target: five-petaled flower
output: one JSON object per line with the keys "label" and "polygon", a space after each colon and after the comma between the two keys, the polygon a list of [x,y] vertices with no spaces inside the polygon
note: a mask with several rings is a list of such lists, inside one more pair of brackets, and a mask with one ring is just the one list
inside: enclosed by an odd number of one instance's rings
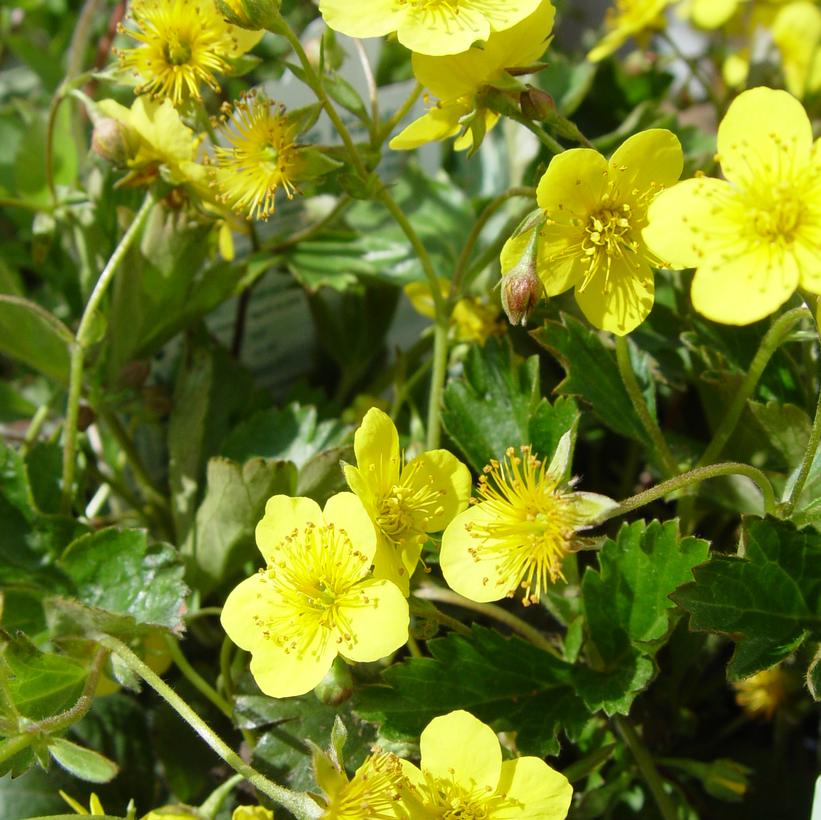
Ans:
{"label": "five-petaled flower", "polygon": [[479,137],[495,125],[500,116],[480,105],[479,96],[482,89],[495,83],[510,83],[509,69],[529,66],[541,58],[548,44],[556,11],[548,0],[542,0],[534,11],[523,20],[505,31],[493,33],[481,47],[472,47],[462,53],[446,56],[431,56],[415,53],[411,59],[416,80],[439,100],[421,117],[413,122],[391,140],[390,147],[396,150],[412,149],[428,142],[458,136],[455,143],[457,150],[478,147]]}
{"label": "five-petaled flower", "polygon": [[269,498],[263,518],[256,527],[256,540],[267,566],[241,583],[228,595],[220,618],[225,631],[236,644],[252,654],[250,669],[262,691],[275,698],[307,693],[321,681],[338,654],[353,662],[375,661],[398,649],[407,641],[409,618],[407,600],[391,581],[369,577],[377,542],[372,522],[359,500],[351,493],[340,493],[329,499],[323,511],[312,499],[279,495]]}
{"label": "five-petaled flower", "polygon": [[561,820],[566,817],[572,795],[572,787],[566,778],[539,758],[525,756],[503,762],[500,744],[492,729],[467,712],[460,710],[433,719],[423,731],[420,739],[421,769],[406,760],[401,761],[404,774],[408,781],[404,798],[411,818],[484,818],[488,820]]}
{"label": "five-petaled flower", "polygon": [[576,300],[588,320],[597,327],[621,335],[629,333],[647,317],[654,303],[654,281],[651,266],[659,261],[646,246],[641,233],[645,226],[648,205],[658,193],[678,180],[683,166],[683,153],[677,138],[666,129],[652,129],[638,133],[624,142],[608,161],[595,150],[583,148],[568,150],[554,157],[538,185],[537,202],[544,215],[544,222],[533,226],[508,241],[502,253],[502,269],[504,273],[516,266],[532,239],[532,231],[537,231],[537,272],[544,285],[545,295],[552,297],[574,286]]}
{"label": "five-petaled flower", "polygon": [[787,92],[760,87],[742,93],[732,103],[718,129],[718,154],[725,180],[703,177],[686,180],[659,195],[650,207],[644,238],[651,250],[670,268],[696,268],[690,295],[695,309],[712,320],[730,324],[747,324],[768,316],[787,300],[799,286],[814,294],[821,294],[821,141],[813,142],[811,123],[801,104]]}
{"label": "five-petaled flower", "polygon": [[407,594],[411,575],[416,567],[426,535],[443,530],[453,518],[466,507],[470,496],[471,478],[467,467],[448,451],[441,449],[426,452],[405,463],[399,447],[398,433],[389,416],[377,408],[370,408],[355,435],[354,444],[357,466],[344,465],[344,473],[349,486],[363,502],[378,531],[378,544],[374,561],[374,576],[392,580]]}
{"label": "five-petaled flower", "polygon": [[320,0],[320,12],[330,28],[353,37],[363,38],[385,35],[396,31],[400,43],[417,53],[433,55],[456,54],[467,50],[475,41],[486,41],[492,32],[508,29],[530,14],[541,0]]}
{"label": "five-petaled flower", "polygon": [[578,532],[598,524],[604,514],[616,507],[616,502],[606,496],[573,490],[566,478],[570,457],[572,433],[568,432],[562,436],[550,464],[536,457],[527,445],[521,447],[519,453],[509,447],[502,462],[493,460],[479,479],[477,503],[455,517],[443,534],[440,562],[445,579],[453,590],[474,601],[488,602],[514,596],[518,589],[524,590],[523,604],[537,603],[549,584],[562,577],[562,563],[565,556],[579,547]]}

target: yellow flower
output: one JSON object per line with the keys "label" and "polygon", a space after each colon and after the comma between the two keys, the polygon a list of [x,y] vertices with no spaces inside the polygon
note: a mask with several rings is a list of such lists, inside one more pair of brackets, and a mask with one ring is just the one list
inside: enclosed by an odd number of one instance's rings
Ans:
{"label": "yellow flower", "polygon": [[696,310],[714,321],[742,325],[758,320],[775,311],[800,286],[813,293],[821,293],[821,142],[813,145],[811,124],[801,104],[786,92],[761,87],[744,92],[734,100],[718,129],[718,156],[726,180],[701,177],[684,181],[659,195],[649,208],[649,226],[643,231],[648,247],[671,268],[696,268],[690,297]]}
{"label": "yellow flower", "polygon": [[190,99],[201,100],[200,88],[204,84],[218,92],[219,88],[215,75],[231,73],[230,60],[243,54],[255,45],[262,36],[262,32],[249,32],[228,24],[217,11],[213,0],[131,0],[130,15],[133,28],[121,27],[121,31],[137,41],[140,45],[118,51],[121,68],[135,72],[142,79],[136,93],[168,98],[176,107]]}
{"label": "yellow flower", "polygon": [[456,54],[467,50],[477,41],[487,41],[492,32],[504,31],[519,22],[536,8],[540,0],[441,0],[320,0],[320,12],[331,29],[359,38],[381,36],[396,31],[400,42],[414,52],[432,55]]}
{"label": "yellow flower", "polygon": [[256,541],[268,565],[256,574],[240,583],[228,596],[220,617],[224,630],[235,643],[252,654],[250,669],[262,691],[275,698],[304,694],[319,684],[338,654],[353,662],[375,661],[400,648],[407,640],[409,618],[407,600],[391,581],[373,579],[369,574],[376,549],[376,536],[372,522],[359,499],[349,493],[340,493],[329,499],[323,511],[310,499],[277,495],[268,500],[264,517],[256,527]]}
{"label": "yellow flower", "polygon": [[536,757],[521,757],[503,762],[500,744],[492,729],[467,712],[458,710],[432,720],[424,730],[420,738],[421,770],[407,761],[401,761],[405,775],[409,782],[407,800],[412,817],[479,818],[486,820],[561,820],[566,817],[572,795],[572,787],[564,776]]}
{"label": "yellow flower", "polygon": [[[500,311],[497,307],[476,297],[468,297],[457,300],[450,317],[450,330],[455,341],[483,345],[490,336],[504,334],[505,328],[498,320]],[[426,317],[433,319],[435,315],[434,304],[429,285],[424,282],[414,282],[405,286],[403,290],[416,311]],[[449,289],[449,280],[440,279],[440,286],[443,296],[447,296]]]}
{"label": "yellow flower", "polygon": [[617,504],[603,495],[573,491],[565,478],[570,458],[571,436],[570,431],[563,436],[549,465],[535,456],[528,445],[520,447],[521,456],[509,447],[502,462],[492,460],[479,480],[478,501],[453,519],[443,534],[440,561],[445,580],[454,591],[474,601],[489,602],[512,596],[520,589],[524,590],[523,605],[536,604],[549,584],[562,576],[561,564],[565,556],[577,548],[577,533],[598,523],[604,514]]}
{"label": "yellow flower", "polygon": [[605,18],[606,33],[599,43],[587,54],[587,59],[592,62],[597,62],[614,53],[631,37],[640,37],[650,30],[659,30],[665,27],[664,10],[673,0],[615,0],[615,4],[607,10]]}
{"label": "yellow flower", "polygon": [[232,814],[231,820],[273,820],[274,814],[272,810],[259,806],[248,805],[246,806],[239,806],[235,808]]}
{"label": "yellow flower", "polygon": [[189,181],[205,186],[205,170],[194,162],[198,147],[201,141],[182,121],[179,114],[168,99],[160,101],[145,97],[137,97],[128,109],[111,99],[99,101],[98,108],[105,116],[121,124],[124,129],[124,141],[126,148],[125,164],[132,172],[128,179],[142,182],[150,181],[161,169],[168,183],[178,185]]}
{"label": "yellow flower", "polygon": [[328,761],[320,761],[321,765],[315,765],[317,782],[327,797],[327,806],[321,817],[325,820],[365,820],[372,818],[383,820],[402,820],[408,816],[402,802],[402,791],[406,784],[401,761],[396,755],[379,751],[369,756],[350,779],[345,772],[334,766]]}
{"label": "yellow flower", "polygon": [[505,81],[507,70],[532,65],[542,56],[548,43],[556,11],[548,0],[543,0],[529,16],[508,30],[492,34],[482,48],[472,47],[462,53],[449,56],[430,56],[414,53],[412,59],[413,70],[418,81],[439,100],[425,115],[409,125],[389,143],[393,150],[409,150],[431,141],[449,138],[464,132],[456,141],[455,147],[459,150],[473,147],[473,133],[470,125],[474,117],[480,120],[479,133],[490,130],[498,120],[499,114],[477,107],[479,91],[485,86]]}
{"label": "yellow flower", "polygon": [[505,273],[519,262],[532,238],[532,231],[538,231],[537,252],[537,272],[549,298],[574,286],[576,300],[588,320],[597,327],[621,335],[629,333],[645,319],[653,306],[654,286],[651,264],[657,261],[645,246],[641,232],[645,225],[648,205],[657,193],[678,180],[683,166],[683,154],[677,138],[666,129],[651,129],[630,137],[613,155],[608,163],[602,155],[591,149],[571,149],[554,157],[538,185],[537,201],[546,218],[541,228],[536,225],[509,240],[502,252],[502,269]]}
{"label": "yellow flower", "polygon": [[409,590],[409,580],[418,562],[423,544],[428,534],[442,531],[456,514],[465,509],[470,495],[471,479],[468,468],[444,448],[425,452],[405,464],[400,450],[397,430],[389,416],[373,407],[365,416],[355,435],[354,446],[357,466],[343,465],[348,485],[363,503],[378,532],[378,543],[374,560],[374,576],[389,579],[407,594]]}
{"label": "yellow flower", "polygon": [[266,220],[275,210],[276,193],[281,188],[290,200],[297,191],[296,182],[314,178],[340,165],[314,148],[297,145],[296,138],[312,120],[315,107],[286,114],[283,108],[260,94],[251,94],[236,104],[232,117],[227,119],[220,131],[228,147],[216,146],[214,153],[213,181],[219,193],[218,198],[236,212],[252,219]]}
{"label": "yellow flower", "polygon": [[681,4],[679,8],[679,16],[689,20],[698,27],[706,29],[716,29],[728,22],[739,9],[742,0],[690,0],[688,2]]}
{"label": "yellow flower", "polygon": [[779,11],[772,26],[773,40],[781,53],[783,68],[787,89],[797,97],[802,98],[821,88],[821,10],[813,3],[806,0],[787,4]]}
{"label": "yellow flower", "polygon": [[770,669],[762,671],[732,684],[736,692],[735,700],[746,714],[752,717],[760,717],[770,720],[787,699],[794,687],[793,681],[785,671],[778,665]]}

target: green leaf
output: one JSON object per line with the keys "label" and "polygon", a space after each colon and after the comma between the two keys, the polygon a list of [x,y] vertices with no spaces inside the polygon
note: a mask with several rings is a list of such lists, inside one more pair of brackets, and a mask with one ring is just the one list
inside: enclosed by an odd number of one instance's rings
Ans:
{"label": "green leaf", "polygon": [[24,636],[12,637],[0,633],[0,682],[14,707],[20,715],[31,720],[41,720],[60,713],[74,705],[82,691],[87,675],[86,667],[77,661],[62,655],[42,652]]}
{"label": "green leaf", "polygon": [[470,637],[454,634],[428,641],[427,645],[432,657],[406,660],[385,670],[383,676],[388,686],[364,686],[355,697],[355,711],[364,717],[382,724],[382,732],[388,736],[417,737],[431,719],[455,709],[465,709],[498,730],[516,731],[518,748],[525,754],[556,754],[560,748],[556,737],[561,728],[571,739],[576,736],[590,714],[576,691],[573,666],[517,637],[507,638],[492,630],[474,624]]}
{"label": "green leaf", "polygon": [[221,454],[233,460],[242,462],[252,457],[291,461],[300,469],[311,459],[324,450],[338,445],[349,432],[349,428],[336,419],[319,421],[316,408],[312,406],[302,406],[298,403],[293,403],[282,409],[272,407],[258,412],[236,427],[221,446]]}
{"label": "green leaf", "polygon": [[222,582],[229,580],[240,572],[243,564],[258,557],[254,544],[254,529],[262,517],[267,499],[276,494],[293,494],[296,486],[296,469],[291,462],[254,458],[241,465],[226,458],[213,458],[208,462],[206,495],[197,512],[195,525],[182,551],[191,557],[191,566],[197,581],[197,587],[204,596]]}
{"label": "green leaf", "polygon": [[327,747],[337,717],[341,717],[348,731],[345,753],[345,764],[352,773],[363,762],[375,740],[374,727],[352,715],[349,701],[336,708],[322,703],[312,694],[295,698],[276,699],[255,695],[245,695],[237,697],[235,704],[238,725],[242,728],[268,728],[261,736],[254,752],[255,760],[263,764],[279,777],[284,777],[293,789],[313,788],[310,751],[307,740],[322,748]]}
{"label": "green leaf", "polygon": [[781,404],[772,400],[765,404],[749,401],[748,406],[754,418],[765,434],[765,440],[781,466],[790,469],[800,464],[811,433],[811,420],[803,409],[792,404]]}
{"label": "green leaf", "polygon": [[78,745],[64,738],[57,737],[49,739],[48,746],[49,752],[53,759],[70,773],[76,777],[89,782],[98,783],[107,783],[116,776],[119,770],[116,764],[97,752]]}
{"label": "green leaf", "polygon": [[25,364],[63,384],[67,384],[69,367],[69,352],[73,339],[71,332],[54,316],[37,304],[18,296],[0,294],[0,352],[15,360]]}
{"label": "green leaf", "polygon": [[749,518],[744,520],[740,556],[714,555],[710,561],[694,570],[695,581],[675,592],[674,600],[691,614],[690,629],[726,634],[737,644],[727,670],[730,681],[746,677],[773,665],[795,651],[810,634],[816,639],[821,635],[821,534],[811,529],[799,531],[791,523],[770,518],[762,519]]}
{"label": "green leaf", "polygon": [[478,471],[493,458],[500,459],[507,448],[530,443],[538,455],[548,458],[552,455],[561,436],[574,427],[578,419],[578,411],[573,399],[560,398],[552,405],[540,395],[538,355],[523,361],[513,353],[509,340],[490,339],[482,347],[471,347],[464,364],[464,375],[450,381],[446,386],[443,403],[442,422],[448,434],[458,446],[474,469]]}
{"label": "green leaf", "polygon": [[559,393],[576,395],[590,404],[597,417],[607,426],[619,434],[637,441],[652,450],[652,445],[631,402],[619,374],[614,352],[605,346],[599,334],[578,320],[568,315],[562,315],[562,323],[548,322],[541,328],[530,332],[535,339],[557,357],[566,371],[566,377],[557,388]]}
{"label": "green leaf", "polygon": [[159,543],[149,544],[145,531],[108,528],[80,537],[69,546],[60,561],[60,566],[75,584],[79,601],[87,606],[130,617],[136,624],[160,626],[178,631],[181,627],[187,589],[182,579],[184,570],[177,553],[170,545]]}

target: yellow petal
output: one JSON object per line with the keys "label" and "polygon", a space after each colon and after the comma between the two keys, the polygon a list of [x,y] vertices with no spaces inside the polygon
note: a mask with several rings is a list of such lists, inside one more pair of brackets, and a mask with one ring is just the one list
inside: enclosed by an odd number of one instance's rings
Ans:
{"label": "yellow petal", "polygon": [[420,738],[421,766],[423,773],[444,781],[450,781],[460,785],[469,793],[484,790],[495,791],[500,778],[502,758],[499,742],[493,730],[466,711],[458,710],[432,720],[423,731]]}
{"label": "yellow petal", "polygon": [[327,631],[319,629],[312,644],[287,652],[277,648],[271,640],[257,647],[253,653],[250,665],[250,670],[259,688],[267,695],[278,698],[295,696],[305,694],[317,686],[328,671],[337,655],[337,643]]}
{"label": "yellow petal", "polygon": [[436,9],[404,5],[406,16],[398,28],[398,40],[411,51],[429,55],[451,55],[467,51],[476,41],[487,41],[492,31],[502,31],[508,29],[526,17],[538,7],[542,0],[508,0],[502,4],[495,0],[475,0],[469,4],[438,3]]}
{"label": "yellow petal", "polygon": [[742,241],[745,207],[728,183],[722,180],[703,177],[681,182],[662,192],[653,200],[648,209],[648,224],[642,232],[642,237],[650,252],[660,259],[662,267],[677,269],[697,266],[708,255],[718,249],[737,247]]}
{"label": "yellow petal", "polygon": [[433,450],[421,454],[406,465],[401,474],[400,485],[408,489],[420,503],[411,510],[416,525],[422,532],[437,532],[443,530],[455,515],[466,508],[471,494],[472,480],[468,468],[447,450]]}
{"label": "yellow petal", "polygon": [[621,202],[630,201],[657,187],[668,187],[679,180],[683,167],[683,152],[678,139],[673,133],[665,129],[648,129],[632,136],[621,145],[612,156],[609,162],[609,175],[614,185],[617,200]]}
{"label": "yellow petal", "polygon": [[500,600],[510,591],[498,583],[498,579],[506,577],[504,570],[506,555],[502,550],[481,550],[482,542],[471,534],[469,528],[478,523],[493,524],[493,518],[486,505],[480,503],[457,515],[444,531],[440,554],[440,564],[445,580],[454,591],[473,601],[488,602]]}
{"label": "yellow petal", "polygon": [[741,49],[730,54],[725,59],[722,65],[722,76],[725,82],[730,88],[737,89],[743,86],[746,82],[749,74],[750,62],[750,53],[749,49]]}
{"label": "yellow petal", "polygon": [[583,226],[554,223],[548,223],[540,229],[537,262],[537,273],[544,286],[546,297],[555,296],[574,286],[583,274],[581,242],[583,237]]}
{"label": "yellow petal", "polygon": [[396,30],[405,15],[403,8],[393,0],[320,0],[319,9],[328,27],[352,37],[363,38],[381,36]]}
{"label": "yellow petal", "polygon": [[[345,646],[342,655],[350,660],[360,662],[372,662],[387,656],[405,644],[408,638],[409,610],[407,601],[396,585],[386,580],[371,579],[358,584],[348,603],[339,601],[340,614],[349,623],[354,646]],[[363,594],[368,602],[363,604]]]}
{"label": "yellow petal", "polygon": [[725,24],[739,7],[739,0],[694,0],[691,4],[691,11],[690,16],[695,25],[707,29],[715,29]]}
{"label": "yellow petal", "polygon": [[264,635],[257,619],[270,617],[272,610],[278,609],[280,602],[279,597],[260,572],[243,581],[230,592],[221,611],[220,621],[228,637],[240,648],[251,651],[267,640]]}
{"label": "yellow petal", "polygon": [[585,220],[591,212],[598,209],[607,186],[608,179],[607,175],[608,167],[605,158],[595,150],[583,148],[569,149],[552,158],[547,170],[540,180],[537,190],[537,203],[545,211],[548,218],[562,224],[569,224],[573,218]]}
{"label": "yellow petal", "polygon": [[505,69],[535,63],[544,53],[553,24],[555,11],[550,2],[542,2],[534,12],[517,24],[503,31],[494,32],[480,48],[472,47],[461,53],[438,57],[414,52],[412,59],[413,71],[418,81],[440,100],[451,100],[468,95],[475,95],[478,90]]}
{"label": "yellow petal", "polygon": [[333,524],[336,530],[345,532],[350,539],[354,550],[362,554],[366,560],[362,562],[362,576],[368,572],[376,550],[376,534],[372,520],[359,498],[355,494],[344,492],[333,495],[326,503],[323,514],[326,523]]}
{"label": "yellow petal", "polygon": [[632,255],[613,259],[608,280],[605,284],[603,270],[599,271],[582,291],[577,284],[575,292],[576,300],[589,322],[598,328],[624,336],[642,323],[652,309],[654,300],[654,287],[653,272],[645,259]]}
{"label": "yellow petal", "polygon": [[371,408],[365,415],[354,436],[354,449],[357,461],[357,466],[364,481],[377,497],[385,495],[399,481],[400,465],[400,455],[398,435],[396,428],[389,416],[377,408]]}
{"label": "yellow petal", "polygon": [[395,544],[384,536],[379,535],[373,566],[373,574],[375,578],[387,580],[395,584],[406,597],[409,593],[409,585],[410,579],[418,564],[422,548],[422,539],[413,537],[406,539],[399,544]]}
{"label": "yellow petal", "polygon": [[446,139],[459,133],[461,126],[459,122],[460,118],[471,110],[471,105],[462,100],[454,103],[444,103],[435,105],[425,114],[410,124],[390,141],[389,146],[392,150],[411,150],[429,142]]}
{"label": "yellow petal", "polygon": [[719,127],[717,140],[719,156],[723,173],[730,180],[742,186],[773,184],[798,178],[805,172],[812,146],[812,129],[807,115],[801,103],[785,91],[760,87],[743,92],[733,101]]}
{"label": "yellow petal", "polygon": [[547,765],[543,760],[533,757],[523,757],[503,762],[497,791],[502,794],[506,794],[510,801],[493,813],[494,820],[512,820],[519,818],[530,820],[565,820],[570,805],[573,790],[567,778]]}
{"label": "yellow petal", "polygon": [[729,324],[742,325],[759,320],[772,313],[792,295],[799,283],[799,273],[794,256],[775,245],[770,246],[763,243],[744,254],[724,257],[712,256],[696,270],[691,292],[692,303],[696,310],[711,320]]}
{"label": "yellow petal", "polygon": [[781,53],[784,73],[787,87],[792,94],[801,98],[814,89],[815,75],[821,68],[821,10],[813,3],[806,0],[786,4],[780,9],[772,26],[773,40]]}
{"label": "yellow petal", "polygon": [[266,505],[264,516],[257,525],[255,532],[257,545],[267,562],[271,562],[278,551],[283,541],[297,529],[303,530],[309,522],[319,527],[323,522],[322,512],[318,504],[311,499],[302,497],[292,497],[284,495],[276,495],[269,499]]}

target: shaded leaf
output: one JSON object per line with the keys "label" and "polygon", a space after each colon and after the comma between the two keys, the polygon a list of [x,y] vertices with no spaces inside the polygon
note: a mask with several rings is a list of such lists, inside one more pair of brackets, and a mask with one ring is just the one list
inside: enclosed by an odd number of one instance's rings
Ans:
{"label": "shaded leaf", "polygon": [[578,410],[573,399],[560,398],[552,405],[540,395],[538,356],[533,356],[523,361],[514,354],[509,341],[491,338],[481,347],[471,347],[464,364],[464,375],[448,382],[444,393],[442,419],[444,428],[477,472],[493,458],[500,459],[507,448],[531,443],[535,453],[547,458],[552,455],[561,436],[577,424]]}
{"label": "shaded leaf", "polygon": [[74,743],[64,738],[57,737],[49,739],[48,748],[53,759],[74,776],[86,781],[96,783],[107,783],[118,774],[118,766],[107,758],[97,752]]}
{"label": "shaded leaf", "polygon": [[355,697],[355,711],[364,717],[382,724],[382,732],[388,736],[417,737],[431,719],[455,709],[465,709],[498,730],[516,731],[518,748],[525,754],[556,754],[559,749],[557,734],[562,729],[573,739],[588,718],[588,711],[576,691],[573,666],[516,637],[507,638],[492,630],[474,624],[470,637],[454,634],[428,641],[427,645],[432,657],[406,660],[385,670],[383,676],[388,686],[365,686]]}
{"label": "shaded leaf", "polygon": [[694,570],[695,581],[678,590],[673,597],[691,616],[691,629],[725,634],[737,644],[727,670],[729,679],[734,680],[749,676],[782,660],[800,646],[808,635],[821,636],[821,534],[809,529],[800,531],[791,523],[769,518],[763,519],[747,518],[744,523],[740,556],[714,555],[710,561]]}

